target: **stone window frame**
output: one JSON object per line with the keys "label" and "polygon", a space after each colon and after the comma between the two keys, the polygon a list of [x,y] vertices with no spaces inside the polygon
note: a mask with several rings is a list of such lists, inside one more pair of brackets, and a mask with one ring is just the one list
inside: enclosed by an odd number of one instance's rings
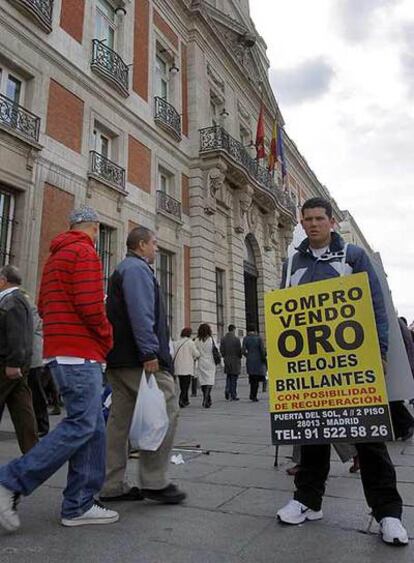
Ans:
{"label": "stone window frame", "polygon": [[[13,244],[15,236],[16,214],[16,193],[1,184],[0,185],[0,215],[1,221],[0,244],[0,265],[2,266],[9,263],[13,263],[15,256],[13,252]],[[4,200],[9,197],[9,207],[7,211],[7,217],[4,213]],[[3,227],[5,222],[7,226],[5,230]],[[3,245],[3,236],[5,236],[5,240]]]}
{"label": "stone window frame", "polygon": [[[156,260],[156,276],[160,287],[160,291],[163,298],[166,311],[167,322],[169,327],[170,335],[174,334],[175,326],[177,319],[176,311],[175,309],[177,301],[176,297],[177,279],[177,253],[165,247],[161,244],[158,248]],[[167,264],[167,268],[161,268],[162,255],[166,258]],[[166,276],[166,278],[162,280],[162,276]]]}
{"label": "stone window frame", "polygon": [[[96,245],[96,249],[102,264],[104,290],[105,294],[107,293],[109,278],[115,266],[114,262],[116,261],[116,247],[118,230],[115,226],[102,221],[99,225],[99,233]],[[103,242],[106,242],[105,248],[101,248],[101,234],[106,233],[108,240]]]}
{"label": "stone window frame", "polygon": [[159,177],[161,172],[162,173],[169,177],[169,189],[166,193],[181,203],[182,198],[178,180],[179,176],[179,171],[172,166],[168,163],[161,157],[157,155],[155,159],[156,185],[156,192],[160,190]]}
{"label": "stone window frame", "polygon": [[180,112],[179,108],[181,108],[182,100],[181,89],[180,91],[181,80],[178,80],[179,72],[176,76],[169,73],[169,68],[179,60],[179,53],[177,49],[166,40],[164,36],[159,33],[154,26],[153,50],[152,61],[152,99],[160,95],[157,89],[157,71],[156,58],[158,57],[166,64],[167,86],[168,90],[166,100],[164,100],[174,107],[179,114]]}
{"label": "stone window frame", "polygon": [[111,150],[110,155],[108,158],[120,166],[126,169],[126,153],[125,144],[126,142],[125,131],[118,127],[117,127],[105,117],[92,108],[90,111],[88,142],[88,154],[90,150],[95,150],[93,141],[94,137],[93,133],[95,128],[97,128],[108,137],[110,138],[111,144]]}

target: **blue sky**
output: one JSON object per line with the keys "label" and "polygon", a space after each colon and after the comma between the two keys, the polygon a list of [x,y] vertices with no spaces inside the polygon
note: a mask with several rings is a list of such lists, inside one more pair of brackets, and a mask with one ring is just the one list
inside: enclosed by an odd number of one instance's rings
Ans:
{"label": "blue sky", "polygon": [[250,0],[251,14],[258,31],[266,41],[271,65],[270,78],[286,124],[286,130],[296,143],[318,177],[328,188],[341,208],[350,210],[371,246],[381,254],[398,312],[411,322],[414,318],[414,0]]}

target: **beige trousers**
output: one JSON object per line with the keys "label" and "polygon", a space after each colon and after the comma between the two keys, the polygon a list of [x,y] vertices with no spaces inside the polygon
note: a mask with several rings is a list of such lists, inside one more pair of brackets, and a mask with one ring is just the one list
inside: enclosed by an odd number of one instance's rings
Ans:
{"label": "beige trousers", "polygon": [[[128,435],[141,379],[143,372],[143,368],[114,368],[107,371],[108,382],[112,385],[112,401],[107,430],[107,462],[105,483],[100,495],[105,496],[116,496],[128,491],[125,476],[128,458]],[[157,490],[166,487],[169,483],[166,476],[177,423],[179,409],[178,408],[174,378],[166,371],[160,371],[154,374],[158,385],[165,397],[167,411],[170,423],[168,431],[161,445],[157,451],[141,451],[138,466],[138,480],[141,488]]]}

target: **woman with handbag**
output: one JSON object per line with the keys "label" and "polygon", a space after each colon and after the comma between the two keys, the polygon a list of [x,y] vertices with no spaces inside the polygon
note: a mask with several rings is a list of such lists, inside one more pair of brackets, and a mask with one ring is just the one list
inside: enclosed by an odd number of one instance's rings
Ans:
{"label": "woman with handbag", "polygon": [[194,376],[194,362],[199,358],[200,354],[195,344],[191,338],[192,332],[191,328],[185,327],[181,332],[181,338],[173,344],[174,348],[173,362],[174,366],[174,373],[178,378],[180,388],[179,405],[182,409],[190,404],[188,393],[192,377]]}
{"label": "woman with handbag", "polygon": [[210,408],[212,403],[211,396],[211,391],[215,381],[216,365],[221,362],[219,352],[212,336],[211,327],[206,323],[202,323],[199,327],[195,344],[200,354],[196,371],[199,380],[203,395],[203,399],[202,406],[205,408]]}

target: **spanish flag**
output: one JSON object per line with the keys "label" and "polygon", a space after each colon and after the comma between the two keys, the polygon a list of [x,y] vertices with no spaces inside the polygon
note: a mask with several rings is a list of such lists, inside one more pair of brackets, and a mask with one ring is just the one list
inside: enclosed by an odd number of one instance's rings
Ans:
{"label": "spanish flag", "polygon": [[269,154],[268,159],[268,171],[274,175],[275,168],[277,161],[278,157],[277,144],[277,122],[274,118],[272,130],[272,135]]}
{"label": "spanish flag", "polygon": [[264,112],[264,108],[263,101],[261,101],[260,112],[257,127],[256,140],[255,144],[256,148],[256,156],[257,160],[261,159],[266,157],[265,148],[265,135]]}

